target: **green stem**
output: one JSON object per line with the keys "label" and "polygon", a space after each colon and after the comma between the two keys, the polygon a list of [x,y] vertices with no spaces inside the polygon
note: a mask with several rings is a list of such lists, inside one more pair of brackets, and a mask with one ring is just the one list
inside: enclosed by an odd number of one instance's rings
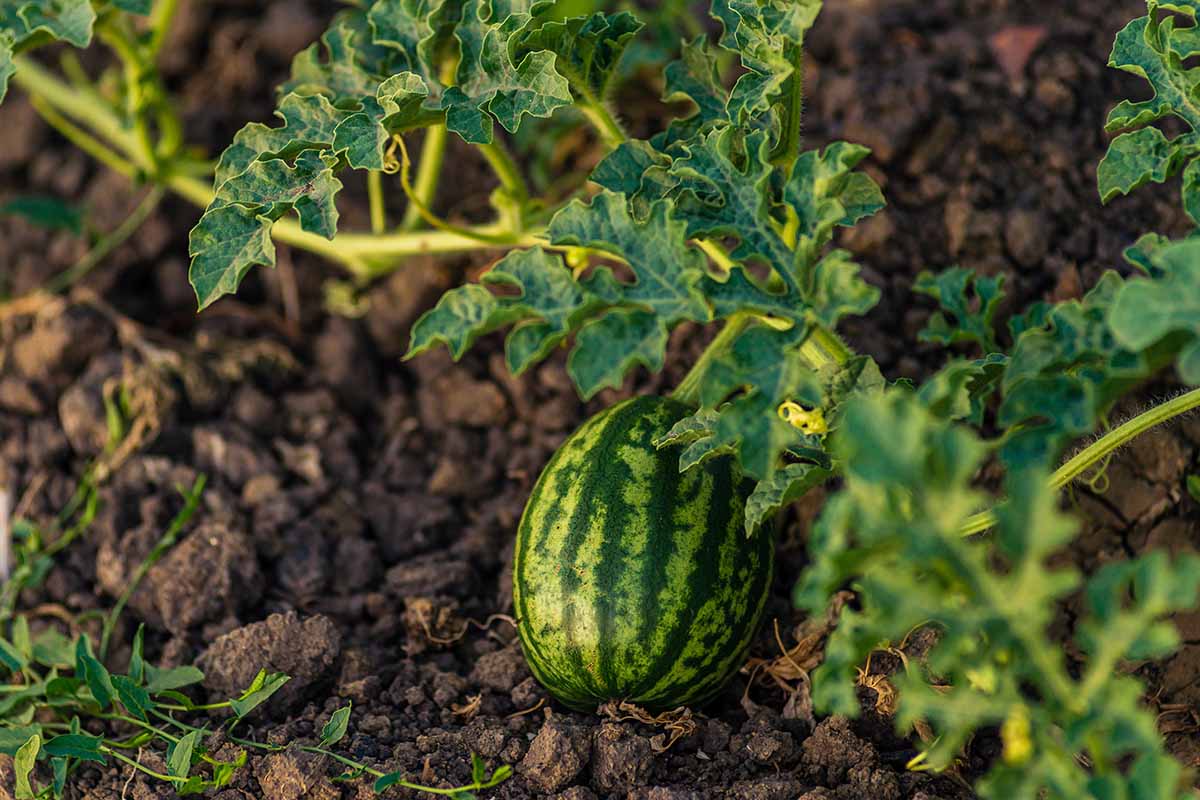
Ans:
{"label": "green stem", "polygon": [[[444,124],[437,124],[428,128],[423,142],[414,185],[414,194],[423,205],[431,208],[435,201],[439,177],[442,169],[448,136],[448,130]],[[422,219],[418,205],[410,203],[402,220],[401,230],[407,231],[416,230]]]}
{"label": "green stem", "polygon": [[147,54],[152,61],[156,60],[170,29],[178,8],[178,0],[158,0],[150,17],[151,36],[147,46]]}
{"label": "green stem", "polygon": [[803,111],[804,79],[803,46],[799,43],[786,46],[785,52],[794,69],[784,90],[786,107],[779,141],[770,156],[771,163],[780,169],[789,170],[800,153],[802,134],[801,128]]}
{"label": "green stem", "polygon": [[[1058,490],[1070,484],[1093,466],[1143,433],[1174,418],[1200,407],[1200,388],[1192,390],[1149,410],[1108,432],[1071,458],[1052,474],[1050,481],[1051,488]],[[964,537],[987,531],[998,522],[994,511],[989,510],[975,515],[967,520],[960,532]]]}
{"label": "green stem", "polygon": [[141,720],[121,714],[96,714],[94,718],[108,721],[121,722],[143,730],[147,732],[173,743],[177,743],[181,739],[155,726]]}
{"label": "green stem", "polygon": [[478,148],[491,167],[499,180],[501,185],[512,198],[522,204],[529,199],[530,193],[527,185],[515,161],[498,140],[488,144],[477,144]]}
{"label": "green stem", "polygon": [[628,136],[619,122],[603,102],[597,98],[589,96],[584,102],[579,104],[580,109],[598,132],[604,144],[611,150],[628,140]]}
{"label": "green stem", "polygon": [[47,124],[78,148],[114,171],[132,180],[138,177],[138,167],[71,122],[37,95],[31,95],[31,104]]}
{"label": "green stem", "polygon": [[123,65],[126,97],[126,112],[134,126],[134,137],[140,158],[151,174],[157,174],[159,161],[145,113],[147,102],[143,86],[144,60],[128,33],[117,20],[98,28],[97,34],[117,55]]}
{"label": "green stem", "polygon": [[397,138],[396,142],[399,146],[401,156],[399,176],[401,185],[410,205],[433,228],[446,233],[468,237],[476,236],[482,241],[503,247],[508,246],[519,237],[510,232],[520,227],[520,209],[515,209],[512,224],[502,233],[494,235],[483,235],[474,230],[449,223],[436,215],[417,194],[410,180],[411,162],[406,146],[402,138]]}
{"label": "green stem", "polygon": [[115,750],[110,747],[101,745],[100,750],[105,753],[135,769],[155,779],[172,784],[183,781],[183,779],[178,778],[154,771],[148,768],[136,761]]}
{"label": "green stem", "polygon": [[386,211],[382,181],[382,172],[372,170],[367,172],[367,185],[370,214],[371,234],[378,235],[385,233],[387,226]]}
{"label": "green stem", "polygon": [[185,706],[174,704],[158,703],[157,707],[163,709],[180,712],[185,712],[226,709],[231,707],[231,701],[222,701],[224,702]]}
{"label": "green stem", "polygon": [[673,398],[692,407],[698,407],[700,403],[699,390],[705,373],[715,359],[726,352],[735,339],[743,332],[754,317],[751,313],[742,312],[730,316],[721,330],[707,347],[672,393]]}
{"label": "green stem", "polygon": [[836,333],[821,325],[814,325],[808,339],[800,350],[810,361],[815,368],[831,363],[840,365],[844,364],[854,356],[854,352],[848,348]]}
{"label": "green stem", "polygon": [[44,287],[46,291],[53,293],[64,291],[84,277],[112,252],[134,234],[157,207],[165,194],[165,189],[160,186],[153,186],[128,217],[115,229],[103,237],[78,261],[71,267],[47,282]]}
{"label": "green stem", "polygon": [[326,756],[344,765],[371,775],[376,778],[384,777],[385,773],[348,758],[318,747],[304,746],[296,748],[303,752]]}
{"label": "green stem", "polygon": [[[391,272],[398,261],[410,256],[458,253],[512,247],[525,247],[544,242],[539,231],[527,232],[502,246],[493,240],[512,231],[502,226],[486,225],[469,228],[470,235],[440,231],[404,232],[380,236],[361,234],[342,234],[331,240],[302,230],[296,220],[280,219],[273,227],[272,236],[276,241],[311,252],[338,264],[360,280],[369,280]],[[98,96],[67,84],[26,56],[15,58],[17,69],[12,81],[45,107],[51,107],[58,119],[70,118],[87,125],[92,134],[74,128],[72,142],[86,142],[88,152],[124,174],[134,178],[138,170],[150,174],[154,166],[140,150],[133,135],[121,125],[119,118]],[[214,197],[212,185],[180,170],[157,176],[156,180],[176,194],[204,210]],[[507,177],[518,186],[525,186],[518,172]],[[497,164],[504,164],[506,155],[501,152]]]}

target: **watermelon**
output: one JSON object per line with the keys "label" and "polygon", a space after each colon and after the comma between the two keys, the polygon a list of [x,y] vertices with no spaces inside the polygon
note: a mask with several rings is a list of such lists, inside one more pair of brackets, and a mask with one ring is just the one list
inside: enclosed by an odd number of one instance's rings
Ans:
{"label": "watermelon", "polygon": [[514,561],[514,602],[523,651],[535,677],[562,703],[577,710],[590,710],[607,701],[629,701],[653,711],[700,704],[712,698],[741,666],[761,618],[772,578],[774,547],[772,532],[763,529],[748,538],[744,530],[744,507],[750,488],[732,457],[713,458],[680,474],[678,447],[656,449],[653,443],[691,412],[684,404],[664,398],[639,396],[594,415],[560,447],[537,480],[519,526]]}

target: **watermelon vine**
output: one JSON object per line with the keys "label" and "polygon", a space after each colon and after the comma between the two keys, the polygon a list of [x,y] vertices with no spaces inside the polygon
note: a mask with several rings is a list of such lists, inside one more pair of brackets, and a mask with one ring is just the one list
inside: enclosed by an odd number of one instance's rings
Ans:
{"label": "watermelon vine", "polygon": [[[817,485],[835,489],[810,537],[811,567],[797,580],[796,603],[816,615],[842,586],[852,585],[859,602],[843,613],[812,684],[819,710],[855,715],[854,673],[873,649],[928,624],[939,631],[927,660],[900,675],[899,726],[933,731],[920,764],[944,770],[977,730],[999,728],[1005,751],[976,788],[986,798],[1174,798],[1188,796],[1182,767],[1166,755],[1140,686],[1120,665],[1170,653],[1179,639],[1164,615],[1196,606],[1200,564],[1155,553],[1084,576],[1053,565],[1077,529],[1056,494],[1135,436],[1200,406],[1200,389],[1191,389],[1112,430],[1104,430],[1117,403],[1168,369],[1187,387],[1200,386],[1200,237],[1173,241],[1150,231],[1080,299],[1025,308],[999,328],[1003,283],[960,268],[922,274],[913,287],[941,308],[919,338],[946,348],[947,363],[919,386],[887,379],[869,354],[856,354],[837,332],[843,319],[869,314],[880,298],[836,235],[884,208],[883,193],[861,166],[869,151],[846,141],[806,151],[801,140],[804,38],[820,11],[821,0],[711,0],[712,35],[679,4],[568,14],[546,0],[372,0],[342,10],[325,36],[298,56],[278,99],[277,124],[250,123],[210,168],[184,144],[178,116],[153,68],[175,3],[0,0],[0,100],[11,85],[29,93],[48,122],[114,170],[174,192],[205,209],[190,238],[190,276],[201,310],[237,288],[253,267],[274,265],[277,241],[326,256],[348,275],[351,293],[414,255],[488,251],[500,256],[479,281],[452,288],[413,327],[408,357],[443,345],[458,359],[482,337],[503,330],[506,365],[517,376],[568,346],[567,370],[583,399],[624,384],[633,370],[663,368],[671,332],[683,323],[717,330],[673,396],[605,410],[568,441],[538,483],[518,536],[516,601],[526,650],[536,675],[569,706],[586,709],[605,699],[635,699],[657,708],[711,697],[741,657],[761,609],[761,583],[770,572],[770,520]],[[1200,225],[1200,112],[1196,111],[1199,0],[1147,0],[1147,14],[1118,32],[1109,65],[1147,80],[1152,99],[1120,102],[1107,121],[1116,136],[1097,173],[1101,201],[1181,175],[1183,208]],[[459,225],[436,215],[434,198],[449,136],[471,145],[497,178],[491,223]],[[87,46],[95,33],[122,64],[117,100],[65,81],[29,55],[47,41]],[[610,97],[637,69],[660,71],[665,101],[689,109],[647,138],[630,137]],[[1056,603],[1076,591],[1087,600],[1076,643],[1088,659],[1081,675],[1072,673],[1047,629]],[[544,144],[585,126],[602,158],[590,172],[559,181]],[[352,171],[366,172],[372,231],[342,233],[336,198]],[[402,220],[390,222],[384,177],[397,174],[406,205]],[[988,462],[1004,471],[1003,495],[990,497],[977,482]],[[621,627],[614,618],[656,613],[661,629]],[[687,617],[714,628],[729,634],[688,638]],[[1168,116],[1183,126],[1172,138],[1154,123]],[[679,498],[706,485],[705,504]],[[651,569],[648,548],[675,571]],[[423,134],[415,168],[408,148]]]}

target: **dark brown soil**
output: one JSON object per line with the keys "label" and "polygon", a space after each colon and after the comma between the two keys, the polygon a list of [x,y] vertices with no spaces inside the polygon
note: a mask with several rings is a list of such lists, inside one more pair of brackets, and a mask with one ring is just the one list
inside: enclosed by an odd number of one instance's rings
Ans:
{"label": "dark brown soil", "polygon": [[[161,664],[200,663],[210,697],[224,700],[265,667],[294,677],[257,720],[255,734],[270,742],[314,741],[334,708],[354,702],[346,755],[446,787],[469,779],[471,751],[517,774],[487,797],[794,800],[949,800],[972,797],[961,778],[905,771],[916,747],[890,731],[885,683],[860,690],[866,712],[860,720],[818,719],[773,683],[738,680],[666,751],[661,727],[573,714],[553,704],[530,676],[502,614],[510,610],[509,547],[528,489],[550,453],[585,415],[624,395],[666,388],[682,375],[682,359],[586,406],[576,399],[559,357],[518,381],[506,375],[498,339],[488,339],[457,366],[440,352],[402,363],[408,326],[442,291],[482,264],[413,261],[369,292],[369,311],[356,320],[323,312],[320,286],[333,269],[308,255],[281,250],[280,269],[252,276],[242,294],[197,317],[186,279],[186,239],[197,210],[171,199],[69,299],[0,318],[0,482],[23,495],[21,513],[42,523],[55,517],[106,440],[103,391],[114,378],[140,399],[146,441],[106,480],[97,522],[19,607],[39,614],[108,608],[182,504],[176,488],[208,475],[202,506],[177,547],[147,575],[117,630],[113,666],[123,667],[136,624],[148,625],[147,653]],[[846,238],[886,297],[873,316],[850,326],[849,338],[894,377],[926,375],[939,357],[915,341],[929,308],[907,290],[918,271],[957,263],[1008,277],[1013,303],[1078,296],[1144,230],[1172,231],[1182,224],[1174,189],[1149,190],[1101,209],[1093,173],[1105,147],[1102,119],[1117,99],[1143,93],[1137,81],[1104,68],[1114,32],[1145,8],[1141,0],[1087,3],[1043,0],[867,0],[831,3],[810,43],[809,145],[843,137],[868,144],[891,208]],[[186,4],[168,68],[170,83],[183,94],[191,137],[217,151],[247,119],[264,119],[291,55],[319,33],[334,7],[292,0],[255,4],[228,1]],[[1144,439],[1112,463],[1107,492],[1078,491],[1078,507],[1092,523],[1067,556],[1085,570],[1156,547],[1196,549],[1200,511],[1182,488],[1200,453],[1200,423],[1193,421]],[[84,203],[98,228],[115,226],[138,197],[124,179],[101,170],[40,124],[18,91],[0,109],[0,194],[49,193]],[[1178,618],[1187,645],[1167,663],[1140,665],[1177,756],[1199,766],[1200,614]],[[319,757],[290,752],[251,759],[220,800],[368,797],[365,783],[332,784],[339,770]],[[79,241],[0,218],[0,292],[29,292],[80,256]],[[804,562],[803,541],[819,497],[789,512],[770,612],[788,645],[798,623],[787,595]],[[173,790],[120,770],[88,767],[70,785],[71,798],[167,798]],[[475,215],[490,187],[463,147],[438,202],[451,214]],[[980,735],[965,754],[962,777],[978,775],[998,753],[995,738]],[[353,187],[344,206],[344,226],[366,223]],[[768,627],[753,654],[772,659],[780,652]],[[697,331],[682,330],[673,349],[680,355],[696,349]],[[1061,615],[1067,653],[1073,612]]]}

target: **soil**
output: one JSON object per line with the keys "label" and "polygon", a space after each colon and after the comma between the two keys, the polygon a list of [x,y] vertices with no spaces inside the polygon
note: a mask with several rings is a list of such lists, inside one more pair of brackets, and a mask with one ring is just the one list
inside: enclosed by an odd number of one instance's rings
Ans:
{"label": "soil", "polygon": [[[0,316],[0,484],[17,488],[21,514],[45,525],[60,511],[106,440],[104,387],[122,380],[142,425],[140,446],[104,480],[99,515],[86,537],[65,551],[41,588],[19,598],[40,625],[110,606],[183,503],[176,488],[209,477],[200,508],[175,549],[147,574],[115,634],[114,667],[123,667],[136,624],[147,624],[147,656],[165,666],[197,662],[207,675],[203,691],[216,701],[244,687],[260,668],[287,672],[293,679],[254,720],[254,734],[266,742],[314,742],[331,712],[351,700],[354,712],[343,753],[442,787],[469,781],[471,751],[517,774],[486,797],[794,800],[956,800],[999,753],[995,735],[977,736],[955,774],[936,776],[904,770],[917,745],[892,733],[882,657],[860,691],[865,713],[856,720],[813,718],[803,695],[744,673],[671,744],[662,726],[572,713],[549,701],[527,671],[509,622],[511,542],[525,496],[550,453],[585,416],[623,396],[669,388],[701,337],[694,328],[677,331],[668,368],[583,405],[570,387],[561,355],[519,380],[505,374],[500,339],[491,336],[456,366],[441,352],[403,362],[408,326],[443,290],[486,264],[416,259],[369,291],[366,314],[354,319],[325,312],[321,292],[331,266],[281,247],[279,268],[253,274],[242,293],[197,317],[186,277],[186,241],[197,210],[172,198],[67,299]],[[1106,145],[1102,119],[1118,99],[1145,94],[1139,81],[1104,67],[1115,31],[1145,9],[1140,0],[1084,4],[1053,0],[863,0],[830,3],[809,43],[808,145],[846,138],[872,146],[870,168],[891,202],[888,210],[843,239],[885,294],[880,309],[848,327],[849,340],[893,377],[927,375],[940,358],[915,341],[930,306],[908,290],[917,271],[958,263],[1007,278],[1011,304],[1078,296],[1143,231],[1176,232],[1183,224],[1174,188],[1153,189],[1101,208],[1093,173]],[[166,50],[168,81],[182,94],[190,138],[217,152],[246,120],[265,119],[291,56],[321,31],[335,6],[297,0],[192,2]],[[1065,558],[1086,570],[1158,547],[1192,551],[1200,540],[1200,510],[1183,487],[1200,454],[1200,424],[1193,420],[1145,438],[1113,461],[1106,492],[1079,489],[1074,496],[1088,525]],[[112,228],[137,201],[137,191],[63,143],[14,90],[0,111],[0,196],[42,192],[81,201],[98,229]],[[1166,662],[1131,666],[1148,684],[1172,750],[1188,766],[1200,766],[1200,613],[1177,617],[1186,645]],[[368,798],[365,782],[333,783],[340,770],[323,758],[291,751],[250,760],[218,800]],[[0,217],[0,292],[27,293],[82,255],[79,240]],[[788,513],[769,613],[788,645],[809,628],[790,607],[788,590],[805,563],[804,539],[821,497],[810,497]],[[70,798],[167,798],[173,790],[116,768],[88,766],[71,779]],[[481,214],[490,183],[465,147],[456,147],[438,205],[454,217]],[[349,178],[342,224],[366,226],[362,189]],[[766,626],[752,655],[769,659],[780,655],[772,626]],[[1067,603],[1059,623],[1068,658],[1075,608]]]}

